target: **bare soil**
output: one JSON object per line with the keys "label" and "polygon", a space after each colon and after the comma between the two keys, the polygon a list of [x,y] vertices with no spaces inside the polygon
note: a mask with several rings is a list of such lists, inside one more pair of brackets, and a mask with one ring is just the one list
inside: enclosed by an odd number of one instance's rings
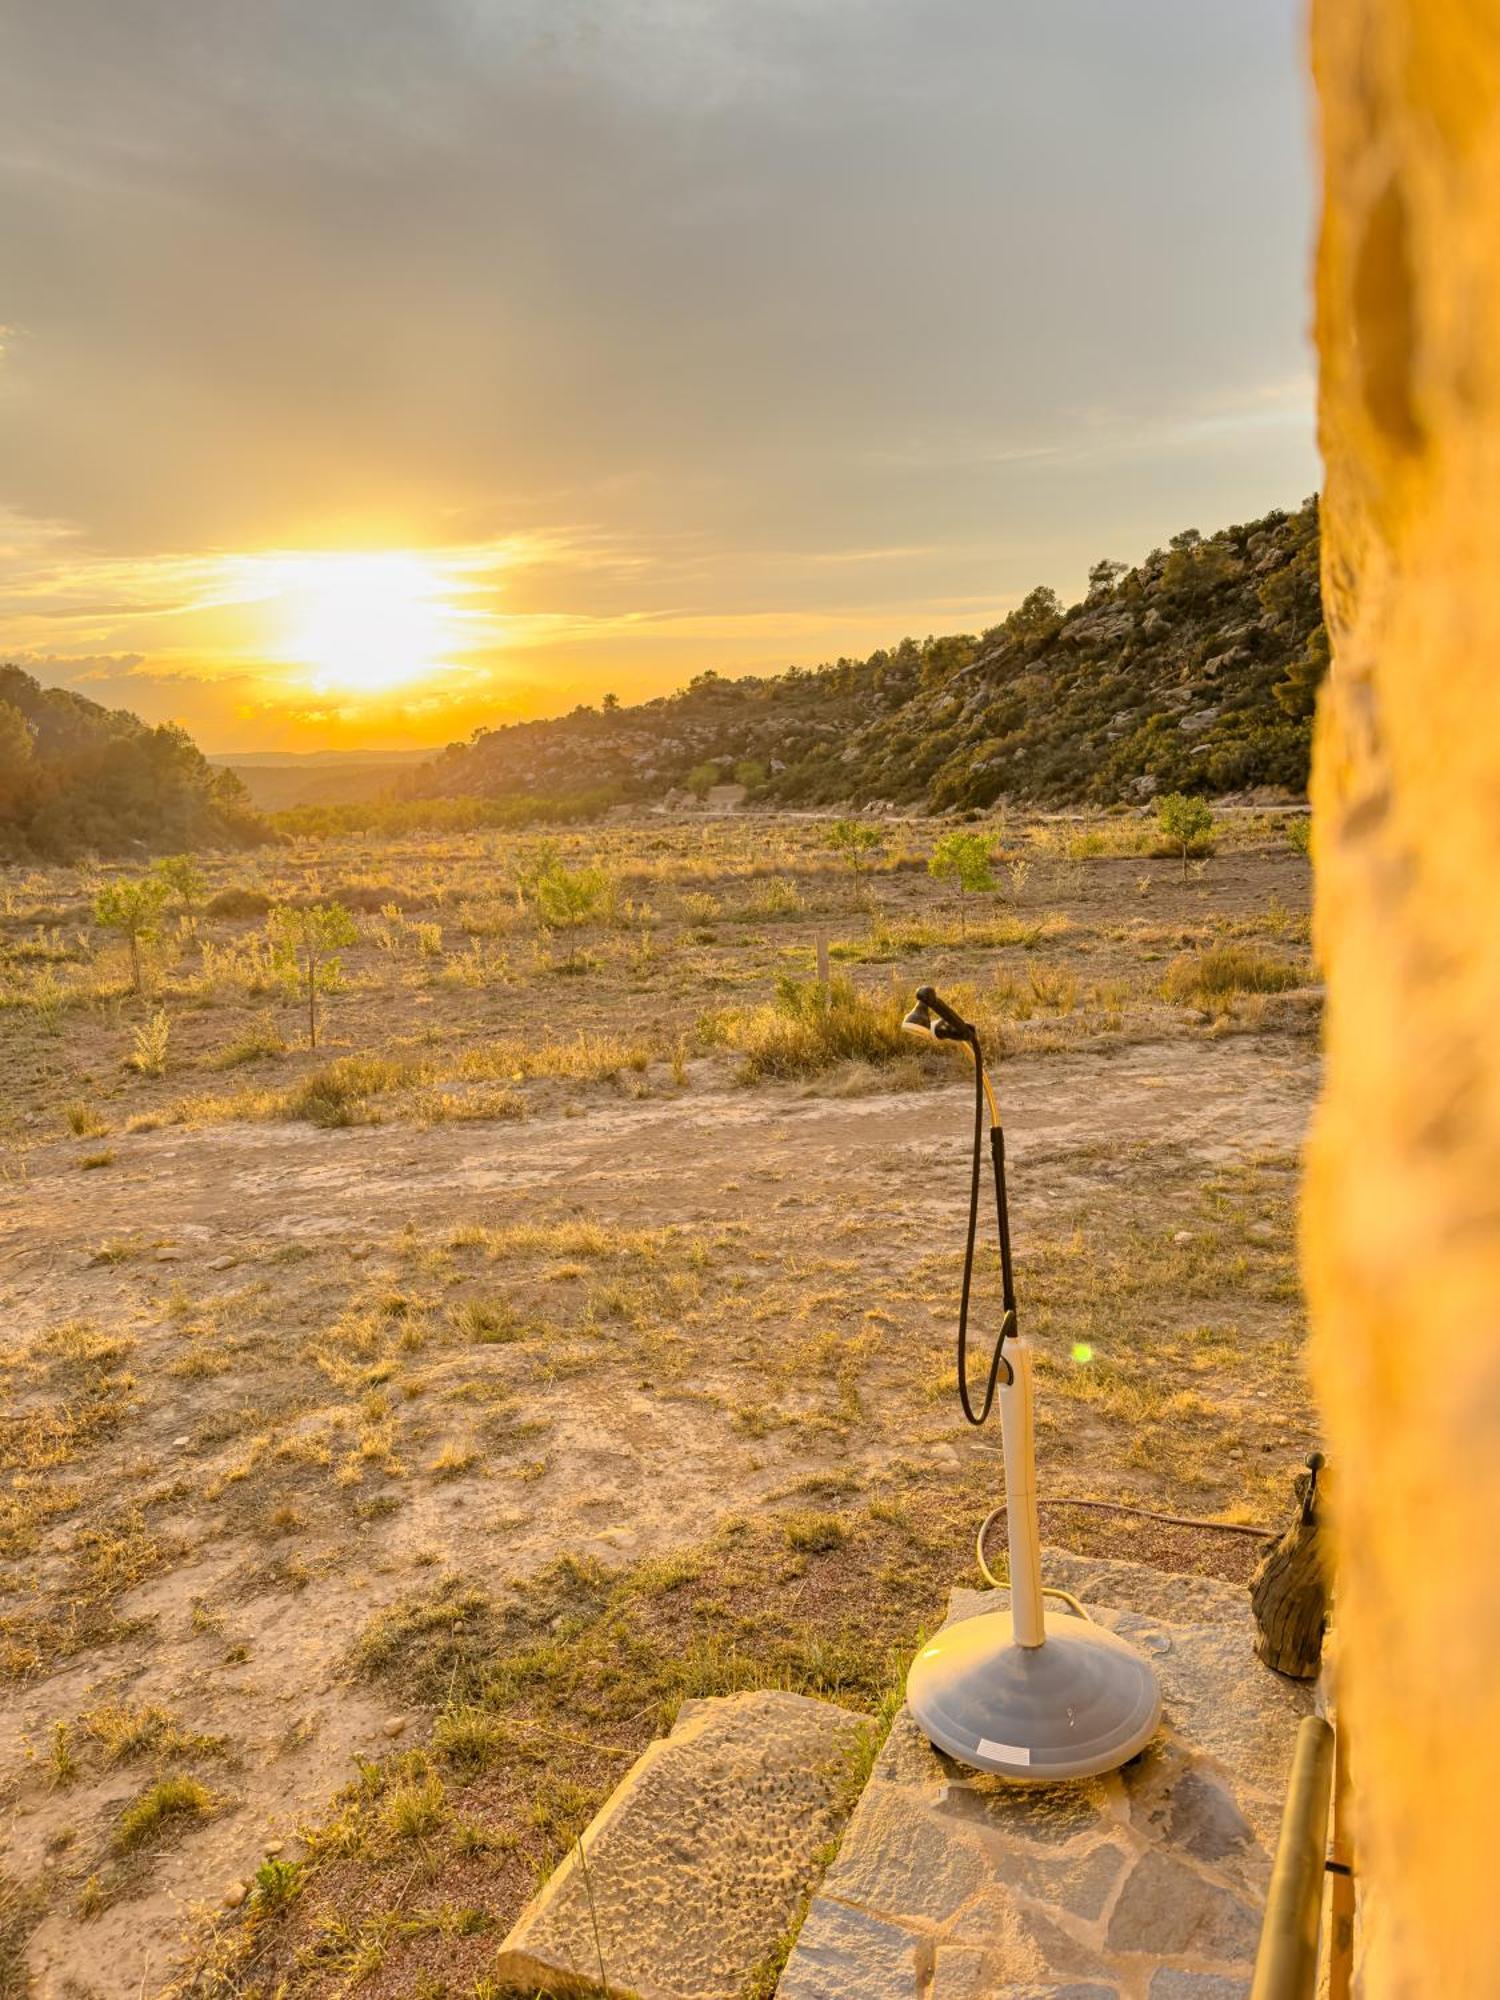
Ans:
{"label": "bare soil", "polygon": [[[636,906],[560,940],[517,909],[504,855],[463,843],[374,852],[311,848],[216,867],[214,886],[261,879],[283,893],[390,884],[411,907],[400,919],[366,914],[314,1052],[300,1049],[297,995],[240,968],[204,978],[203,940],[243,950],[258,921],[199,918],[157,942],[153,992],[138,1001],[86,923],[88,875],[40,870],[11,884],[3,1058],[12,1100],[0,1218],[0,1668],[10,1681],[0,1729],[8,1902],[0,1905],[0,1992],[109,1999],[160,1991],[216,1928],[272,1843],[293,1858],[359,1760],[390,1759],[425,1739],[444,1692],[357,1670],[371,1629],[448,1576],[521,1592],[562,1559],[630,1576],[743,1520],[785,1524],[805,1631],[836,1637],[834,1576],[859,1559],[856,1524],[945,1509],[904,1615],[930,1619],[973,1560],[959,1521],[1003,1490],[997,1437],[964,1426],[952,1390],[951,1329],[968,1169],[970,1091],[942,1053],[850,1063],[747,1087],[741,1067],[779,973],[808,978],[820,932],[859,991],[879,999],[928,975],[978,994],[999,1037],[1023,1319],[1042,1347],[1042,1463],[1049,1488],[1244,1520],[1284,1513],[1290,1472],[1316,1440],[1303,1383],[1291,1230],[1297,1153],[1317,1083],[1316,1000],[1306,969],[1305,864],[1266,828],[1249,829],[1186,881],[1178,863],[1044,846],[1003,920],[1041,926],[1030,944],[988,942],[994,899],[958,933],[918,868],[927,828],[861,886],[830,873],[816,825],[616,829],[563,846],[614,871]],[[289,1992],[469,1992],[532,1879],[610,1783],[606,1762],[523,1852],[465,1863],[464,1895],[488,1916],[471,1949],[281,1965]],[[1184,1006],[1158,990],[1173,957],[1230,943],[1299,964],[1291,989]],[[1255,1547],[1056,1511],[1056,1539],[1241,1575]],[[351,1054],[398,1065],[331,1128],[288,1113],[295,1086]],[[121,1816],[165,1776],[194,1775],[208,1796],[130,1846]],[[121,1067],[137,1030],[160,1010],[172,1021],[163,1075]],[[802,907],[760,920],[745,911],[767,878],[795,884]],[[222,1068],[223,1051],[267,1019],[284,1048]],[[838,1553],[799,1528],[810,1499],[854,1538]],[[295,1921],[333,1938],[332,1891],[306,1896]]]}

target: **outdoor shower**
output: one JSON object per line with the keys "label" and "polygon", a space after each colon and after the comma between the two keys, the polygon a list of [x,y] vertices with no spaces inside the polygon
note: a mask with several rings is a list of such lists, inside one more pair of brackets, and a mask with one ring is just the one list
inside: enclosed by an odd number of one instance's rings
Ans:
{"label": "outdoor shower", "polygon": [[[1143,1749],[1156,1728],[1161,1704],[1151,1665],[1111,1631],[1093,1621],[1067,1593],[1045,1590],[1041,1577],[1033,1424],[1033,1352],[1018,1330],[1007,1200],[1003,1127],[975,1028],[924,985],[903,1024],[910,1031],[966,1046],[974,1062],[975,1102],[968,1220],[957,1338],[959,1396],[965,1419],[980,1426],[998,1400],[1005,1471],[1011,1606],[950,1624],[920,1650],[908,1674],[907,1701],[917,1723],[932,1743],[964,1764],[1016,1779],[1042,1782],[1085,1777],[1113,1769]],[[978,1409],[971,1399],[968,1375],[968,1331],[978,1226],[986,1110],[988,1116],[1002,1287],[1002,1318]],[[1075,1614],[1046,1623],[1045,1595],[1064,1599]]]}

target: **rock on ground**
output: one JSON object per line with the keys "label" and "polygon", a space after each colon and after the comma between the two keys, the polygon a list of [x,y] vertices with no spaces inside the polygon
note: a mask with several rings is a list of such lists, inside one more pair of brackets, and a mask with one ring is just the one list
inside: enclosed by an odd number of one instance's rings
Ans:
{"label": "rock on ground", "polygon": [[510,1933],[494,1970],[498,1983],[530,1994],[631,1996],[633,2000],[739,2000],[752,1976],[787,1934],[848,1805],[850,1768],[867,1721],[852,1712],[796,1694],[761,1691],[685,1704],[671,1735],[649,1746]]}

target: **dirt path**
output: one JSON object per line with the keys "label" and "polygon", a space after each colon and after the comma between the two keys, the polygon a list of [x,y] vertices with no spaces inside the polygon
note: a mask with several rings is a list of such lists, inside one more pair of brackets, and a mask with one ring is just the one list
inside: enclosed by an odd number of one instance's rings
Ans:
{"label": "dirt path", "polygon": [[[397,1125],[325,1131],[294,1123],[234,1125],[140,1135],[120,1147],[120,1169],[106,1178],[79,1176],[61,1145],[38,1153],[27,1190],[0,1206],[0,1252],[8,1278],[70,1245],[131,1235],[220,1249],[240,1236],[354,1237],[386,1231],[422,1217],[472,1215],[478,1198],[547,1191],[617,1222],[687,1222],[721,1215],[724,1185],[796,1162],[811,1191],[837,1179],[853,1191],[898,1154],[943,1176],[966,1172],[969,1091],[960,1085],[949,1091],[838,1098],[763,1093],[606,1105],[581,1115],[520,1124],[452,1125],[417,1131]],[[1016,1061],[999,1076],[1008,1147],[1020,1168],[1084,1147],[1176,1143],[1208,1163],[1299,1146],[1313,1089],[1316,1055],[1305,1043],[1244,1036],[1211,1043],[1179,1041],[1128,1047],[1116,1052]]]}
{"label": "dirt path", "polygon": [[[833,1241],[850,1215],[899,1218],[906,1233],[859,1249],[860,1306],[879,1301],[921,1240],[956,1253],[967,1174],[969,1091],[849,1096],[689,1092],[676,1101],[600,1101],[582,1115],[513,1123],[317,1130],[287,1122],[159,1131],[122,1138],[110,1173],[79,1174],[66,1144],[36,1149],[25,1187],[7,1189],[0,1211],[0,1317],[20,1342],[72,1317],[140,1328],[143,1395],[128,1440],[129,1472],[171,1465],[214,1402],[251,1394],[234,1382],[183,1385],[170,1370],[169,1291],[179,1286],[208,1301],[259,1272],[287,1311],[373,1273],[401,1233],[577,1214],[621,1229],[733,1224],[764,1269]],[[155,1990],[185,1918],[253,1868],[268,1838],[288,1839],[349,1772],[349,1758],[383,1751],[385,1707],[340,1677],[349,1644],[372,1613],[446,1566],[503,1579],[533,1572],[567,1549],[623,1561],[699,1537],[727,1512],[753,1505],[816,1462],[803,1433],[731,1434],[722,1412],[670,1392],[636,1360],[608,1375],[521,1386],[548,1426],[548,1467],[532,1485],[409,1482],[401,1511],[306,1533],[315,1584],[292,1593],[247,1581],[264,1552],[250,1523],[228,1528],[189,1492],[153,1527],[180,1552],[118,1605],[150,1633],[87,1649],[30,1681],[0,1727],[0,1765],[14,1797],[5,1866],[29,1879],[81,1828],[106,1826],[141,1785],[141,1772],[112,1768],[71,1789],[49,1789],[35,1774],[54,1726],[106,1693],[166,1704],[191,1727],[232,1737],[231,1804],[162,1854],[137,1886],[85,1923],[59,1905],[35,1933],[30,1958],[43,2000],[88,1994],[111,2000]],[[1299,1145],[1316,1081],[1316,1051],[1304,1040],[1244,1036],[1016,1061],[1001,1078],[1022,1233],[1108,1174],[1127,1173],[1132,1147],[1189,1155],[1198,1172]],[[947,1400],[904,1412],[893,1407],[822,1449],[836,1463],[865,1467],[890,1454],[889,1425],[940,1441],[955,1435]],[[223,1634],[205,1641],[190,1614],[202,1602],[225,1606]],[[101,1245],[128,1238],[141,1247],[128,1262],[100,1261]],[[447,1361],[428,1368],[430,1403]],[[517,1350],[484,1349],[498,1367]]]}

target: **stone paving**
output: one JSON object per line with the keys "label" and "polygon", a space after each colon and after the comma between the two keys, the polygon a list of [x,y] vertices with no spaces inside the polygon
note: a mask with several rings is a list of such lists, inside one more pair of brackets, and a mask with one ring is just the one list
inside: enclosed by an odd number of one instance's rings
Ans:
{"label": "stone paving", "polygon": [[674,1730],[643,1754],[507,1936],[493,1971],[499,1989],[523,1996],[609,1996],[609,2000],[739,2000],[791,1925],[847,1810],[850,1768],[867,1719],[834,1705],[786,1692],[762,1691],[682,1704]]}
{"label": "stone paving", "polygon": [[[1311,1705],[1310,1690],[1274,1676],[1256,1661],[1244,1588],[1048,1550],[1043,1575],[1077,1595],[1095,1616],[1153,1656],[1163,1691],[1163,1726],[1145,1752],[1119,1773],[1067,1786],[1032,1787],[967,1771],[930,1747],[903,1708],[803,1926],[777,1990],[779,2000],[1238,2000],[1246,1995],[1296,1726]],[[959,1590],[950,1601],[950,1622],[996,1607],[996,1593]]]}

